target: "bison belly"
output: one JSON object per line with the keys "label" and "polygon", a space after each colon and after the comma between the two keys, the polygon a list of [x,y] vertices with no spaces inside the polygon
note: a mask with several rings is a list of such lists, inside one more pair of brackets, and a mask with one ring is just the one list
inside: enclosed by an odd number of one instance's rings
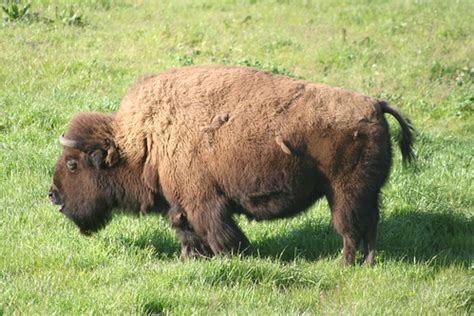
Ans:
{"label": "bison belly", "polygon": [[311,158],[302,154],[287,155],[276,145],[267,150],[262,149],[233,155],[231,159],[221,159],[221,164],[214,175],[226,196],[230,198],[233,205],[233,212],[242,213],[251,219],[264,220],[288,217],[295,215],[306,209],[318,199],[324,195],[326,184],[324,177],[317,171],[317,165]]}

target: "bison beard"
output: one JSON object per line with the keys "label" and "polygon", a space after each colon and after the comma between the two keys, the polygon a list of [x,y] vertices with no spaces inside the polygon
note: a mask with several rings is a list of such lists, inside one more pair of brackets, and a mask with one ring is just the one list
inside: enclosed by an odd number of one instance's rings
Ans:
{"label": "bison beard", "polygon": [[293,216],[305,210],[321,197],[328,198],[334,226],[343,239],[343,262],[354,265],[357,248],[363,243],[364,263],[373,264],[379,209],[379,193],[389,174],[392,158],[389,130],[383,114],[390,113],[401,125],[402,134],[400,145],[404,161],[412,160],[412,127],[400,113],[385,102],[342,89],[292,79],[246,68],[209,66],[183,68],[144,78],[129,90],[116,114],[80,113],[72,120],[66,134],[59,138],[64,150],[57,163],[50,198],[86,235],[98,230],[107,224],[115,207],[138,213],[160,212],[167,215],[180,240],[182,258],[245,252],[251,244],[235,222],[234,214],[245,214],[249,219],[266,220]]}

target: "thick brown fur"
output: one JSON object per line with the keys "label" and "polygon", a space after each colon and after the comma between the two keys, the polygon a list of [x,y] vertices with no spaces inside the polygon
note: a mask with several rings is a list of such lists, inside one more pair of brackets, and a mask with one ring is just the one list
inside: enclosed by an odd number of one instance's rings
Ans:
{"label": "thick brown fur", "polygon": [[[79,141],[83,149],[66,148],[57,164],[53,187],[52,201],[60,205],[84,232],[92,232],[104,226],[112,208],[118,207],[144,212],[154,208],[166,211],[182,242],[182,256],[225,254],[246,250],[250,243],[233,219],[233,214],[242,213],[257,221],[292,216],[306,209],[324,195],[330,204],[334,226],[344,240],[343,257],[345,264],[353,264],[358,246],[363,241],[365,262],[373,264],[376,230],[379,217],[379,193],[389,174],[392,158],[389,130],[383,113],[389,113],[397,119],[402,129],[401,147],[404,160],[412,159],[412,126],[397,111],[385,102],[343,89],[288,78],[246,68],[214,66],[182,68],[142,79],[129,90],[115,116],[95,113],[80,114],[73,120],[65,137]],[[82,164],[82,172],[72,172],[65,167],[72,156]],[[77,190],[83,192],[76,197]]]}

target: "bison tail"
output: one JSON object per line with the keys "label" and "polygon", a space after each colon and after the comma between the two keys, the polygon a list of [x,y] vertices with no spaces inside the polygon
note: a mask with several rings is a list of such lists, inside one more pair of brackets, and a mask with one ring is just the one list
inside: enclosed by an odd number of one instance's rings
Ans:
{"label": "bison tail", "polygon": [[409,163],[413,161],[415,157],[413,149],[414,138],[413,131],[414,133],[414,128],[409,120],[403,117],[399,111],[395,108],[390,106],[386,101],[380,101],[379,104],[383,113],[388,113],[395,117],[395,119],[399,122],[402,131],[401,140],[399,141],[399,145],[402,153],[403,163]]}

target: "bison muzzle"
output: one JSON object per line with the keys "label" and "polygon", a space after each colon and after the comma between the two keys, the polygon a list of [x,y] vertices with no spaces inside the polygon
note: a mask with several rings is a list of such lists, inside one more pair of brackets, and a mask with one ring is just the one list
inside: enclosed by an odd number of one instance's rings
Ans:
{"label": "bison muzzle", "polygon": [[208,256],[246,251],[250,243],[234,220],[234,214],[243,214],[254,220],[267,220],[292,216],[305,210],[323,196],[329,201],[334,227],[343,238],[343,261],[347,264],[354,264],[357,249],[362,243],[365,263],[373,264],[377,224],[379,220],[379,195],[391,169],[392,157],[389,130],[384,114],[389,112],[401,126],[400,146],[404,162],[413,159],[412,126],[399,112],[385,102],[346,90],[289,78],[247,68],[209,66],[182,68],[143,78],[130,89],[116,114],[80,113],[73,118],[66,133],[59,138],[64,150],[57,163],[49,197],[79,228],[82,233],[88,235],[104,227],[110,219],[113,210],[118,208],[144,214],[152,212],[166,214],[181,240],[181,257]]}

